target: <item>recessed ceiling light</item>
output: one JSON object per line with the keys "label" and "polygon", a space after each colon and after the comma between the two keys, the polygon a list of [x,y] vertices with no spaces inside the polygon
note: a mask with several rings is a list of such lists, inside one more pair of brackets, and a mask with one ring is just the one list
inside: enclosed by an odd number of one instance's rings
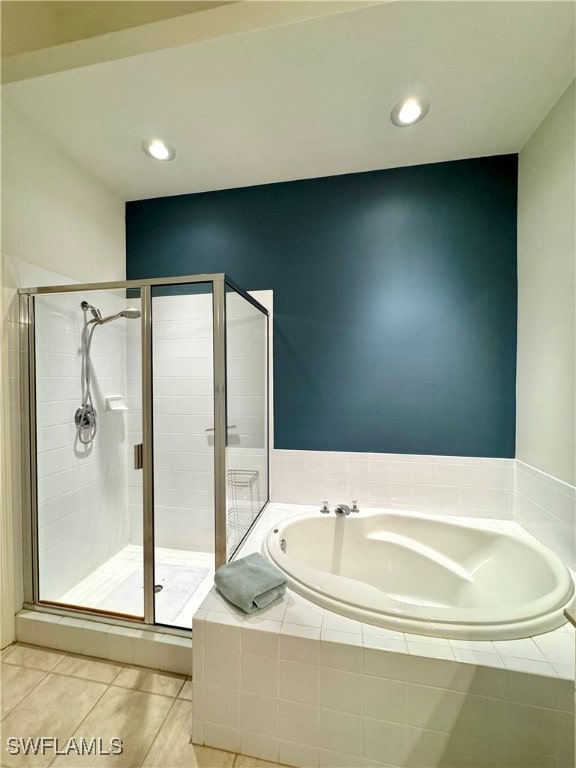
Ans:
{"label": "recessed ceiling light", "polygon": [[170,161],[174,159],[176,153],[174,149],[160,139],[147,139],[142,142],[142,148],[144,152],[154,159],[162,161]]}
{"label": "recessed ceiling light", "polygon": [[406,127],[415,124],[424,118],[428,112],[429,108],[429,102],[425,99],[419,99],[415,97],[409,97],[400,101],[392,110],[390,116],[391,121],[398,127]]}

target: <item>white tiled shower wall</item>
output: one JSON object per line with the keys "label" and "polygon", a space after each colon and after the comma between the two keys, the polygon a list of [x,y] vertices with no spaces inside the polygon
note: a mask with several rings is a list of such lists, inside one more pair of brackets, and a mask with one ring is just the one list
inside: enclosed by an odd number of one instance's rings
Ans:
{"label": "white tiled shower wall", "polygon": [[360,507],[391,507],[466,516],[515,520],[540,541],[558,554],[570,568],[576,566],[576,488],[514,459],[496,459],[465,457],[274,450],[272,454],[272,501],[288,503],[320,504],[323,499],[328,500],[331,506],[341,502],[349,503],[356,498]]}
{"label": "white tiled shower wall", "polygon": [[85,317],[79,303],[85,298],[99,308],[103,315],[114,314],[127,306],[123,294],[102,291],[85,296],[77,293],[40,295],[36,299],[36,354],[39,557],[42,599],[56,599],[124,546],[128,537],[127,490],[123,468],[127,437],[124,413],[106,410],[105,397],[126,393],[126,322],[123,318],[95,329],[92,345],[93,380],[92,393],[98,417],[97,438],[90,447],[77,442],[74,414],[81,401],[81,334]]}

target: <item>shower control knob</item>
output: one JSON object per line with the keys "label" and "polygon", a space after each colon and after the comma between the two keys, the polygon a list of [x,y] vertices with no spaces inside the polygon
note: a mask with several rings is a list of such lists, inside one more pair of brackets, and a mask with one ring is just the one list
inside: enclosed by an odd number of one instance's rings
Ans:
{"label": "shower control knob", "polygon": [[328,501],[324,501],[322,502],[322,506],[319,511],[323,514],[329,514],[330,512]]}
{"label": "shower control knob", "polygon": [[357,500],[354,500],[352,501],[351,512],[356,513],[357,513],[360,511],[358,507]]}
{"label": "shower control knob", "polygon": [[82,429],[89,429],[93,427],[95,423],[96,417],[95,409],[88,405],[82,406],[77,409],[75,415],[75,425]]}

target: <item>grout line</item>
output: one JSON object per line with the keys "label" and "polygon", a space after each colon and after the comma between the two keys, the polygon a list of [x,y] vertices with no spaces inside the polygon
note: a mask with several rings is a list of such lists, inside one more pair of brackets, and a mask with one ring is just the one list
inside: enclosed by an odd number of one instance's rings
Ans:
{"label": "grout line", "polygon": [[115,681],[116,677],[115,680],[107,685],[112,686],[118,688],[122,690],[128,690],[136,692],[144,693],[150,695],[159,696],[176,700],[179,694],[182,689],[183,685],[179,688],[178,693],[173,695],[154,691],[148,691],[140,688],[136,688],[124,685],[117,684]]}
{"label": "grout line", "polygon": [[[112,685],[133,690],[141,690],[139,689],[116,685],[115,681],[120,673],[125,669],[134,669],[138,671],[143,671],[170,677],[182,680],[182,685],[179,692],[190,676],[184,674],[155,669],[131,663],[119,662],[108,658],[89,656],[85,654],[73,652],[67,652],[45,646],[30,645],[25,643],[17,642],[12,647],[21,647],[30,648],[41,651],[54,652],[63,656],[50,671],[34,667],[26,667],[22,664],[14,664],[2,658],[1,663],[26,669],[31,669],[49,674],[58,674],[59,676],[68,677],[75,679],[82,679],[107,685]],[[110,682],[103,681],[76,675],[72,675],[56,671],[58,666],[63,663],[65,658],[77,658],[83,661],[93,661],[119,667],[117,674]],[[177,697],[178,693],[173,697],[169,694],[159,694],[154,695],[160,695],[167,696],[171,698]],[[154,693],[156,692],[142,691],[148,693]]]}
{"label": "grout line", "polygon": [[[28,666],[21,664],[17,664],[3,660],[1,664],[8,664],[6,665],[27,669],[31,669],[35,671],[42,672],[46,674],[51,674],[54,668],[50,670],[47,670],[36,667]],[[33,646],[41,650],[55,651],[58,649],[54,649],[42,646]],[[60,662],[60,661],[55,665],[56,667]]]}
{"label": "grout line", "polygon": [[[118,671],[112,681],[95,680],[95,679],[88,677],[84,675],[73,675],[55,671],[57,669],[52,670],[50,674],[55,674],[61,677],[65,677],[73,679],[81,679],[86,681],[100,683],[108,686],[113,685],[115,680],[125,667],[123,665]],[[83,657],[84,659],[90,661],[95,657]],[[103,662],[110,664],[116,663],[108,661]],[[63,660],[57,664],[57,668],[61,664]],[[121,685],[116,687],[122,687]]]}
{"label": "grout line", "polygon": [[[15,704],[6,712],[2,716],[1,721],[4,721],[6,717],[14,711],[27,697],[29,695],[41,684],[50,673],[43,670],[34,670],[35,671],[44,672],[43,676],[33,688],[27,693]],[[11,665],[14,666],[20,666],[18,665]],[[32,669],[30,668],[24,668],[27,669]],[[18,668],[23,668],[22,666]]]}
{"label": "grout line", "polygon": [[[72,729],[72,733],[69,734],[68,738],[71,738],[73,733],[79,730],[84,722],[93,711],[98,704],[109,689],[110,685],[106,685],[100,696],[98,697],[92,706],[81,720],[76,727]],[[53,759],[49,764],[49,766],[52,766],[58,757],[56,754]]]}
{"label": "grout line", "polygon": [[[24,669],[34,669],[34,671],[45,672],[45,676],[52,674],[70,679],[83,680],[87,682],[92,682],[104,685],[108,687],[112,686],[120,689],[160,696],[167,698],[176,699],[181,691],[185,681],[183,681],[183,685],[179,689],[177,694],[171,694],[154,691],[150,691],[139,688],[123,685],[116,683],[116,679],[123,670],[132,667],[122,667],[112,681],[108,682],[91,678],[86,676],[66,674],[52,670],[48,672],[29,667]],[[154,670],[147,668],[142,668],[152,673],[173,675],[175,673],[163,673],[159,670]],[[10,665],[22,668],[21,665]],[[91,657],[84,657],[88,659]]]}
{"label": "grout line", "polygon": [[[101,693],[98,697],[94,703],[86,713],[82,719],[78,724],[75,729],[73,729],[72,733],[79,730],[82,726],[87,717],[91,714],[110,688],[108,684]],[[55,755],[50,765],[53,765],[59,755]],[[69,739],[72,735],[70,733]]]}
{"label": "grout line", "polygon": [[160,724],[158,729],[151,743],[149,748],[146,752],[140,765],[144,765],[149,754],[153,748],[159,735],[161,730],[175,706],[176,699],[175,698],[172,705],[167,712],[165,716]]}

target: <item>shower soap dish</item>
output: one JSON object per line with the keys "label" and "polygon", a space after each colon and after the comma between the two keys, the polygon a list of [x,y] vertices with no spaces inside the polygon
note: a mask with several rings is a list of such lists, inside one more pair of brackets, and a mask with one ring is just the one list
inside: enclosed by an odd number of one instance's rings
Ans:
{"label": "shower soap dish", "polygon": [[106,405],[106,410],[113,411],[128,411],[129,409],[125,404],[122,395],[113,395],[105,397]]}

